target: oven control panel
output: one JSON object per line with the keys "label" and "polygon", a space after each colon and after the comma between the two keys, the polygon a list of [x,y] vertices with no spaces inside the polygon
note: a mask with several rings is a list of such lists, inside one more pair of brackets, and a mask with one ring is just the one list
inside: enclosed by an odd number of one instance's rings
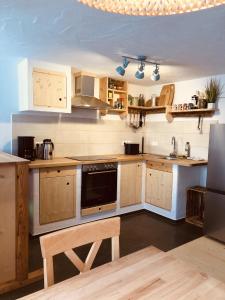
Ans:
{"label": "oven control panel", "polygon": [[115,162],[110,162],[106,163],[92,164],[83,165],[82,168],[82,172],[95,172],[109,170],[113,170],[117,169],[117,165],[119,165]]}

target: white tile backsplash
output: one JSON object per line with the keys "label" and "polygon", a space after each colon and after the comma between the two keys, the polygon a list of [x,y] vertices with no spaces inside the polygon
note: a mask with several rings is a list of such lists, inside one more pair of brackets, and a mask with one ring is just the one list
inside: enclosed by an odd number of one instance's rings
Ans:
{"label": "white tile backsplash", "polygon": [[13,115],[12,130],[14,143],[13,152],[16,153],[17,149],[16,140],[17,142],[17,136],[22,135],[30,135],[35,136],[35,142],[39,142],[46,138],[51,138],[55,145],[55,156],[60,157],[76,155],[114,154],[123,153],[124,149],[123,142],[128,140],[132,142],[137,142],[141,143],[141,138],[144,134],[143,130],[137,132],[130,128],[125,120],[87,119],[73,118],[65,116],[53,117],[49,116],[45,117],[38,115],[23,115],[19,114],[17,115]]}
{"label": "white tile backsplash", "polygon": [[217,122],[206,119],[203,123],[203,134],[200,134],[197,128],[197,118],[192,120],[184,119],[179,121],[175,120],[171,123],[164,121],[147,121],[146,125],[143,129],[135,130],[129,127],[127,120],[113,119],[110,120],[105,118],[100,119],[88,118],[81,119],[77,116],[50,116],[32,115],[18,114],[12,116],[13,152],[16,153],[17,149],[17,136],[22,135],[30,135],[35,136],[35,141],[40,142],[45,138],[51,138],[55,145],[55,157],[61,157],[75,155],[117,154],[124,152],[123,142],[126,141],[141,143],[142,136],[145,136],[145,152],[149,152],[168,155],[172,150],[171,139],[174,135],[177,141],[179,154],[184,154],[185,143],[189,141],[191,145],[191,155],[199,157],[207,158],[208,152],[209,132],[210,124]]}
{"label": "white tile backsplash", "polygon": [[191,156],[199,157],[207,159],[208,155],[209,133],[210,128],[210,124],[216,123],[218,121],[205,119],[203,122],[203,131],[202,135],[197,128],[198,122],[198,118],[190,120],[184,119],[181,121],[174,120],[172,123],[161,121],[154,122],[152,121],[148,122],[147,128],[145,134],[146,137],[147,151],[154,153],[163,154],[168,155],[173,150],[171,143],[172,136],[175,136],[177,142],[177,146],[178,154],[181,155],[185,154],[185,146],[186,142],[190,142],[191,146]]}

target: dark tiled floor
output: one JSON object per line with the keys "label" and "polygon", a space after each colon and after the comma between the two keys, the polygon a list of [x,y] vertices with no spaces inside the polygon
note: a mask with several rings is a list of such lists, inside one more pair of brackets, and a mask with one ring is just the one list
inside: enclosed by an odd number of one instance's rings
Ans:
{"label": "dark tiled floor", "polygon": [[[146,247],[152,245],[164,251],[168,251],[192,240],[202,236],[202,230],[192,225],[186,223],[182,221],[177,223],[172,222],[166,219],[151,213],[144,211],[143,211],[121,216],[121,231],[120,242],[121,256],[123,256]],[[54,258],[55,274],[55,282],[60,281],[75,275],[78,273],[66,257],[62,253]],[[30,243],[30,271],[42,267],[42,262],[39,244],[39,239],[37,238],[31,238]],[[0,296],[0,300],[9,300],[18,298],[43,288],[43,282],[41,281],[7,294]],[[94,263],[94,267],[110,261],[110,240],[105,240],[102,244]],[[84,259],[91,245],[88,245],[77,249],[77,254]]]}

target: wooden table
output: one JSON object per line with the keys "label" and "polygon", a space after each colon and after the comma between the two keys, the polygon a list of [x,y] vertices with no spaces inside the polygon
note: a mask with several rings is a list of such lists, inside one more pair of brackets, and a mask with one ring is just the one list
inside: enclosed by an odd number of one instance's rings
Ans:
{"label": "wooden table", "polygon": [[191,265],[153,247],[149,247],[122,258],[116,261],[104,265],[82,274],[71,278],[55,285],[45,290],[44,289],[21,299],[55,299],[95,299],[108,299],[154,299],[158,300],[165,299],[175,300],[180,299],[205,299],[225,299],[225,285],[220,281],[198,271]]}

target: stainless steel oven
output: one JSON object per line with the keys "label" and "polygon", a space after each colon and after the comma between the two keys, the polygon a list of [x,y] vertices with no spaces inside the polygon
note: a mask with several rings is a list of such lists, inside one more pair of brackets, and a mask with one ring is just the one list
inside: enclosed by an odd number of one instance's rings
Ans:
{"label": "stainless steel oven", "polygon": [[116,202],[117,198],[117,163],[108,163],[88,164],[82,166],[82,175],[81,196],[81,208],[88,208],[97,206]]}

